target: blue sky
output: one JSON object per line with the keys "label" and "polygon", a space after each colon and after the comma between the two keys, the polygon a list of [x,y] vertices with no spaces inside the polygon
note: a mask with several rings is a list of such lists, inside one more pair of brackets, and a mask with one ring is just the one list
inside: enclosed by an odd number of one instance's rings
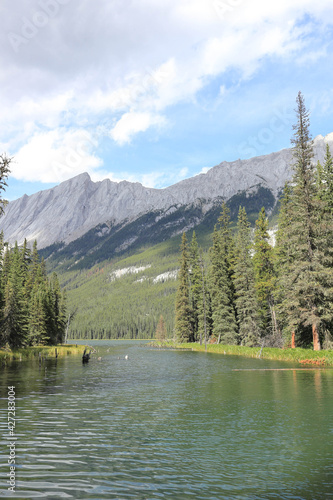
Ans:
{"label": "blue sky", "polygon": [[95,182],[109,177],[112,181],[130,180],[151,187],[162,188],[199,173],[225,160],[231,161],[269,153],[290,146],[296,95],[301,90],[311,114],[311,135],[326,135],[333,132],[333,49],[332,44],[333,6],[331,0],[282,0],[273,3],[260,0],[92,0],[15,0],[1,0],[0,14],[5,26],[1,34],[0,55],[1,59],[0,98],[2,117],[0,124],[0,150],[15,158],[5,197],[11,200],[52,186],[87,171]]}

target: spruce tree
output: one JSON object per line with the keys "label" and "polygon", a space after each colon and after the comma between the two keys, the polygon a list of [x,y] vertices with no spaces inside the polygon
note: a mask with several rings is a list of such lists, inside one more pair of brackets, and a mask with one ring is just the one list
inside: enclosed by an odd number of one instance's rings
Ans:
{"label": "spruce tree", "polygon": [[7,202],[7,201],[3,199],[2,195],[2,191],[5,191],[6,187],[8,186],[7,181],[10,171],[10,165],[13,159],[9,157],[8,158],[6,154],[1,154],[0,157],[0,217],[4,212],[4,207],[6,206]]}
{"label": "spruce tree", "polygon": [[5,295],[3,321],[3,342],[8,343],[11,348],[20,347],[26,343],[28,309],[28,305],[25,299],[24,290],[24,285],[26,278],[24,267],[22,265],[22,260],[20,251],[16,243],[11,255],[6,264],[9,268],[5,288]]}
{"label": "spruce tree", "polygon": [[4,288],[4,276],[3,272],[4,256],[5,249],[4,242],[3,231],[1,231],[0,234],[0,345],[2,345],[1,336],[1,329],[3,322],[3,318],[4,298],[5,291]]}
{"label": "spruce tree", "polygon": [[200,315],[202,311],[203,306],[202,287],[202,275],[200,263],[198,242],[197,241],[195,231],[193,231],[191,243],[189,249],[189,262],[190,284],[190,298],[192,313],[192,321],[193,341],[197,341],[199,337],[199,321]]}
{"label": "spruce tree", "polygon": [[160,315],[160,318],[156,328],[155,335],[156,340],[161,341],[165,341],[167,337],[165,324],[164,320],[163,315]]}
{"label": "spruce tree", "polygon": [[55,272],[54,272],[49,280],[47,296],[48,295],[47,305],[48,313],[48,318],[47,322],[50,339],[50,344],[59,344],[63,342],[66,325],[66,303],[65,292],[61,291],[58,278]]}
{"label": "spruce tree", "polygon": [[219,229],[215,227],[213,235],[213,245],[210,251],[210,257],[211,263],[209,277],[210,290],[212,313],[212,335],[218,342],[222,342],[226,344],[235,344],[237,341],[237,326],[235,313],[234,294],[234,290],[232,280],[232,267],[233,245],[230,228],[230,220],[228,208],[223,203],[222,213],[219,219]]}
{"label": "spruce tree", "polygon": [[204,260],[202,250],[200,255],[199,260],[201,275],[201,292],[198,309],[198,338],[201,346],[204,339],[205,345],[211,332],[212,320],[212,314],[210,304],[210,296],[209,292],[207,288],[207,284],[205,268]]}
{"label": "spruce tree", "polygon": [[35,286],[32,292],[30,300],[29,308],[28,337],[29,345],[35,346],[36,345],[45,345],[49,340],[48,326],[47,305],[46,291],[43,285]]}
{"label": "spruce tree", "polygon": [[299,91],[296,101],[297,105],[296,111],[297,121],[293,128],[294,134],[292,139],[293,149],[293,158],[292,199],[292,218],[288,231],[289,245],[293,248],[294,256],[289,268],[289,273],[286,279],[286,296],[284,302],[284,312],[291,329],[298,337],[301,344],[306,343],[308,330],[311,329],[314,350],[321,350],[320,332],[323,326],[325,313],[323,306],[327,292],[331,290],[330,274],[324,264],[323,236],[318,229],[321,225],[320,212],[316,187],[316,174],[313,162],[313,144],[309,129],[310,124],[309,113],[305,106],[304,99]]}
{"label": "spruce tree", "polygon": [[320,309],[320,313],[322,318],[321,331],[325,348],[331,348],[333,345],[333,337],[331,332],[333,331],[333,236],[333,159],[327,143],[323,167],[318,161],[317,168],[317,194],[319,215],[318,216],[318,222],[316,230],[317,246],[317,251],[324,269],[321,275],[321,283],[326,292],[322,297],[322,303]]}
{"label": "spruce tree", "polygon": [[286,183],[284,188],[278,219],[278,225],[275,237],[276,238],[275,247],[275,272],[277,277],[274,295],[277,303],[277,312],[282,331],[283,336],[286,344],[295,347],[295,331],[296,325],[291,323],[289,317],[286,313],[288,306],[289,298],[293,292],[293,288],[290,279],[290,272],[291,266],[296,257],[295,247],[290,238],[290,229],[292,224],[293,218],[292,189],[290,184]]}
{"label": "spruce tree", "polygon": [[265,208],[263,207],[255,224],[254,245],[254,254],[253,258],[255,277],[255,287],[257,292],[258,308],[260,327],[263,336],[273,335],[275,340],[278,340],[279,332],[276,315],[274,296],[275,280],[273,249],[269,242],[268,223],[268,219],[266,215]]}
{"label": "spruce tree", "polygon": [[177,341],[182,342],[189,342],[193,336],[192,325],[192,310],[190,304],[189,268],[189,258],[187,238],[185,233],[183,233],[180,250],[181,254],[180,263],[180,268],[178,276],[178,286],[176,295],[175,314],[175,333]]}
{"label": "spruce tree", "polygon": [[241,345],[254,346],[258,344],[260,334],[259,329],[258,306],[256,295],[254,276],[254,271],[251,253],[252,242],[251,241],[251,231],[245,208],[240,207],[238,216],[237,231],[235,239],[234,264],[234,269],[233,280],[235,289],[238,326],[239,330],[238,334]]}
{"label": "spruce tree", "polygon": [[320,188],[321,198],[326,204],[325,210],[329,211],[333,214],[333,158],[328,144],[326,144],[326,150],[323,167],[322,166],[321,172],[322,184]]}

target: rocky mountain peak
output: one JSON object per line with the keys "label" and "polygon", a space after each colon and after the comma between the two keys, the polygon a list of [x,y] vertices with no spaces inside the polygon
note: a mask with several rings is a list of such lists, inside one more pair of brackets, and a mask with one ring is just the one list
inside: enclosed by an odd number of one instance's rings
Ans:
{"label": "rocky mountain peak", "polygon": [[[210,207],[215,200],[228,199],[239,192],[256,189],[259,185],[267,188],[276,196],[291,176],[292,154],[291,149],[284,149],[278,152],[245,160],[238,160],[231,162],[223,162],[203,173],[163,189],[146,188],[139,183],[124,181],[117,183],[108,179],[98,182],[93,182],[88,173],[83,173],[52,188],[29,196],[24,196],[8,204],[5,214],[0,220],[0,229],[4,231],[5,239],[12,243],[16,241],[20,244],[26,237],[28,241],[38,240],[39,249],[56,242],[71,242],[99,224],[111,221],[116,224],[137,219],[142,214],[155,210],[165,210],[171,207],[192,204],[197,200]],[[314,141],[315,161],[324,159],[326,143],[333,146],[333,132],[325,137],[317,136]]]}

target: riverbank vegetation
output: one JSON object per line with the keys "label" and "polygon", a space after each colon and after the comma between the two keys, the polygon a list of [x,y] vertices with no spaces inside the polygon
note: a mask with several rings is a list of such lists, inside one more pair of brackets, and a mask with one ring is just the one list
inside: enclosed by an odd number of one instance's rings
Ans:
{"label": "riverbank vegetation", "polygon": [[296,362],[308,367],[315,366],[333,366],[333,350],[327,350],[315,351],[310,349],[296,348],[290,348],[252,347],[238,345],[218,344],[208,344],[206,345],[198,343],[178,343],[169,340],[163,342],[159,341],[155,341],[149,344],[151,346],[164,349],[185,349],[193,351],[204,352],[226,355],[236,355],[251,358],[292,362]]}
{"label": "riverbank vegetation", "polygon": [[12,349],[8,349],[0,348],[0,364],[5,364],[11,361],[38,360],[44,360],[50,358],[58,358],[65,357],[68,355],[82,355],[85,347],[87,347],[83,345],[68,344],[64,345],[47,346],[42,345]]}
{"label": "riverbank vegetation", "polygon": [[210,339],[218,345],[212,349],[219,349],[218,344],[264,348],[271,347],[312,347],[316,351],[333,348],[333,216],[333,159],[328,145],[323,165],[313,163],[313,145],[309,131],[309,113],[305,108],[303,96],[300,92],[297,97],[297,122],[294,128],[293,145],[293,178],[286,184],[282,198],[274,246],[269,230],[267,214],[264,208],[260,211],[253,234],[244,207],[239,207],[237,230],[233,235],[230,222],[230,212],[225,202],[213,234],[213,244],[209,251],[208,269],[204,269],[203,259],[194,232],[190,245],[184,232],[182,242],[175,317],[175,338],[178,343],[195,342]]}

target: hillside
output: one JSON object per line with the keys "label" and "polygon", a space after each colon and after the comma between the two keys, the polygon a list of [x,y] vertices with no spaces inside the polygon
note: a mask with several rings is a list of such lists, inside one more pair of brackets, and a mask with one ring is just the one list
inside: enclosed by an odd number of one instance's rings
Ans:
{"label": "hillside", "polygon": [[[70,337],[75,338],[145,338],[154,336],[158,320],[163,315],[168,333],[172,335],[174,323],[174,305],[181,233],[186,230],[190,240],[194,225],[200,246],[204,249],[204,260],[211,241],[211,235],[221,211],[221,203],[217,203],[208,212],[204,213],[200,204],[180,208],[169,213],[153,212],[143,216],[133,223],[111,227],[104,225],[99,225],[77,240],[65,246],[53,245],[44,249],[40,253],[45,258],[49,271],[55,270],[60,277],[62,285],[66,287],[70,312],[76,312],[70,328]],[[252,193],[242,192],[227,201],[232,217],[235,222],[240,204],[245,205],[253,223],[263,204],[269,213],[274,214],[275,198],[267,188],[260,188]],[[135,237],[136,241],[127,247],[124,243]]]}

